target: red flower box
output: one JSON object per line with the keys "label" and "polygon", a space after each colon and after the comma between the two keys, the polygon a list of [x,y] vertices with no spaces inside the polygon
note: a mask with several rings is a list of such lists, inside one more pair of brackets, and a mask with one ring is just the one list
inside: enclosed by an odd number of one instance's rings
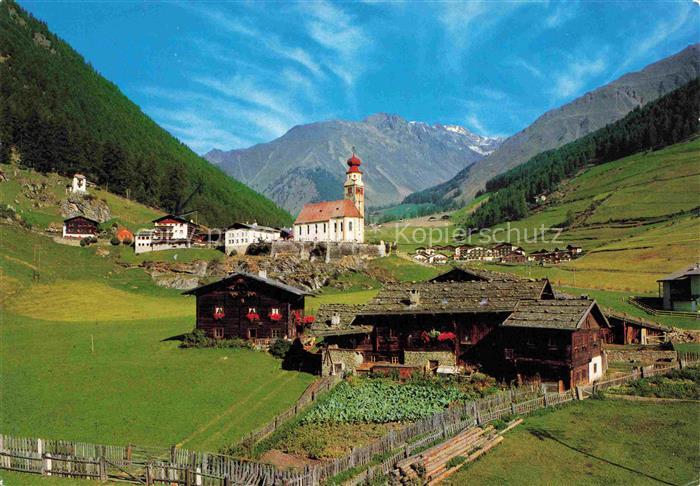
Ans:
{"label": "red flower box", "polygon": [[276,321],[280,321],[282,319],[282,315],[279,313],[270,313],[269,315],[269,319],[276,322]]}
{"label": "red flower box", "polygon": [[255,313],[248,313],[246,316],[247,319],[252,322],[252,321],[259,320],[260,318],[259,314]]}
{"label": "red flower box", "polygon": [[450,341],[455,341],[457,337],[453,332],[443,332],[438,336],[437,340],[441,342]]}
{"label": "red flower box", "polygon": [[216,320],[219,320],[224,318],[225,316],[225,314],[222,307],[216,307],[213,314],[213,318]]}
{"label": "red flower box", "polygon": [[306,324],[311,324],[315,322],[315,317],[312,315],[308,315],[303,318],[303,323]]}

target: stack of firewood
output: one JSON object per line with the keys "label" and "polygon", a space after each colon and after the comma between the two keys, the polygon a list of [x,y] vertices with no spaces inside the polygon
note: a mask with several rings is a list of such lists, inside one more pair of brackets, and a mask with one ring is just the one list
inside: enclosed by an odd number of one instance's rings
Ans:
{"label": "stack of firewood", "polygon": [[393,484],[425,484],[432,485],[437,484],[458,470],[464,465],[475,460],[480,456],[498,444],[503,440],[502,434],[522,422],[521,419],[510,424],[505,430],[498,432],[490,425],[483,428],[477,427],[466,429],[447,441],[437,445],[421,453],[398,462],[392,473]]}

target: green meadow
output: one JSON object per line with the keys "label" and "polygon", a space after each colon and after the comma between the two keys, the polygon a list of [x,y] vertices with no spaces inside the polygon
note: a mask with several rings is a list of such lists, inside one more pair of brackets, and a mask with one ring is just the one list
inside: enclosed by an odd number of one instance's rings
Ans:
{"label": "green meadow", "polygon": [[128,269],[116,264],[123,258],[122,247],[101,247],[110,253],[99,257],[94,246],[86,248],[58,245],[49,238],[16,226],[0,225],[0,295],[1,303],[0,344],[2,395],[1,431],[10,434],[109,443],[167,447],[176,444],[186,448],[214,451],[235,441],[292,405],[315,376],[281,370],[280,362],[264,352],[236,349],[181,349],[173,338],[191,330],[194,324],[194,300],[176,291],[157,287],[141,269]]}
{"label": "green meadow", "polygon": [[700,461],[697,444],[697,403],[666,403],[626,402],[607,400],[587,400],[569,405],[553,411],[546,411],[526,418],[524,423],[504,436],[504,441],[475,462],[465,466],[445,482],[451,485],[475,484],[484,485],[523,484],[640,485],[673,484],[677,485],[696,484]]}

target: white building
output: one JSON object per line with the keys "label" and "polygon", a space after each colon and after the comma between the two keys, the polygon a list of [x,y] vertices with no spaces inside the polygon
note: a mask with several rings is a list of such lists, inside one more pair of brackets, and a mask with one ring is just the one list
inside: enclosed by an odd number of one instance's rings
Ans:
{"label": "white building", "polygon": [[154,225],[154,229],[140,230],[135,236],[134,248],[136,254],[153,251],[182,248],[190,248],[196,227],[196,225],[190,221],[180,217],[172,215],[167,215],[153,221]]}
{"label": "white building", "polygon": [[238,254],[244,254],[250,244],[258,242],[272,242],[281,239],[281,230],[275,228],[253,224],[236,223],[225,231],[225,251],[228,256],[235,250]]}
{"label": "white building", "polygon": [[341,242],[349,242],[364,243],[364,186],[360,169],[361,161],[354,153],[347,162],[349,167],[346,173],[346,180],[344,184],[344,199],[340,200],[306,204],[298,216],[293,226],[294,239],[298,241]]}
{"label": "white building", "polygon": [[87,180],[85,176],[81,174],[76,173],[73,177],[71,188],[71,193],[80,193],[82,194],[87,193]]}

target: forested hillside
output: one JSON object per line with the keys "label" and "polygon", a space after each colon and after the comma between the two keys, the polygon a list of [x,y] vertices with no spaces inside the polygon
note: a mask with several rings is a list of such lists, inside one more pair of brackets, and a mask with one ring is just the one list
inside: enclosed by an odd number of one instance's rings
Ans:
{"label": "forested hillside", "polygon": [[529,206],[537,195],[546,194],[554,190],[562,180],[575,174],[587,165],[598,165],[645,150],[657,149],[674,144],[698,132],[700,112],[700,80],[697,79],[642,108],[635,109],[624,118],[599,130],[557,149],[541,153],[522,165],[489,180],[486,185],[486,191],[496,193],[462,223],[471,228],[488,227],[506,221],[518,220],[528,215]]}
{"label": "forested hillside", "polygon": [[65,175],[78,171],[86,174],[90,180],[107,187],[110,191],[165,210],[176,212],[198,210],[202,223],[223,225],[238,220],[257,220],[262,223],[278,225],[290,223],[290,215],[270,201],[207,162],[152,121],[113,84],[106,80],[66,43],[50,32],[46,25],[29,15],[12,0],[0,3],[0,162],[17,161],[23,166],[46,172],[53,171]]}
{"label": "forested hillside", "polygon": [[421,204],[432,204],[442,209],[459,208],[468,203],[490,178],[526,162],[539,153],[561,147],[622,118],[632,111],[684,85],[700,76],[700,44],[693,44],[674,55],[667,57],[649,65],[639,71],[626,74],[611,83],[589,92],[564,105],[546,112],[525,129],[506,139],[496,151],[482,160],[464,169],[452,179],[440,185],[420,191],[405,198],[404,203]]}

